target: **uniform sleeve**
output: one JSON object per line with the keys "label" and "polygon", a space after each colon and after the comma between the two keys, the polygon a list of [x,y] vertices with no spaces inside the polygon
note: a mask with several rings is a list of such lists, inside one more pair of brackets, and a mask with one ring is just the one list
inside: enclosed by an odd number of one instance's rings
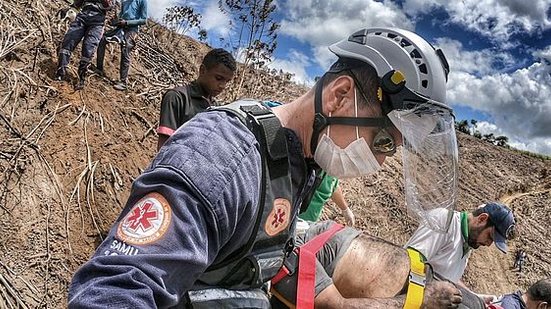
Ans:
{"label": "uniform sleeve", "polygon": [[[198,277],[213,261],[223,240],[220,236],[217,216],[193,195],[174,188],[184,188],[189,186],[177,171],[166,167],[155,169],[140,177],[132,192],[125,210],[91,260],[84,264],[74,276],[69,292],[69,308],[150,308],[175,306],[180,300],[180,296],[191,287]],[[147,202],[164,204],[165,208],[152,206],[147,209]]]}
{"label": "uniform sleeve", "polygon": [[501,307],[505,309],[521,309],[526,308],[521,305],[521,301],[517,298],[512,295],[505,295],[502,300]]}
{"label": "uniform sleeve", "polygon": [[248,223],[252,222],[256,209],[248,205],[257,205],[259,195],[257,190],[241,190],[237,188],[260,188],[260,156],[254,144],[254,135],[247,130],[238,130],[234,127],[241,123],[236,119],[219,116],[226,113],[211,113],[204,116],[202,121],[190,122],[190,130],[181,130],[176,133],[173,142],[162,148],[146,171],[135,180],[125,208],[92,258],[76,272],[69,288],[69,308],[165,308],[179,305],[184,294],[196,284],[200,275],[218,258],[223,258],[233,253],[249,239],[252,228]]}
{"label": "uniform sleeve", "polygon": [[161,103],[159,126],[157,130],[157,133],[169,136],[171,136],[178,128],[181,125],[179,120],[185,112],[185,101],[181,94],[174,90],[168,90],[163,96]]}

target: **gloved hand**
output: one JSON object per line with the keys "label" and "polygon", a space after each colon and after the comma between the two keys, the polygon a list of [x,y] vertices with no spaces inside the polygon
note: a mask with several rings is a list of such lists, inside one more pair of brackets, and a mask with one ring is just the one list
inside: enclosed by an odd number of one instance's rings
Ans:
{"label": "gloved hand", "polygon": [[355,217],[353,213],[349,207],[347,207],[347,208],[341,211],[341,212],[345,219],[347,225],[353,227],[355,223]]}
{"label": "gloved hand", "polygon": [[490,304],[498,300],[498,296],[494,295],[482,294],[476,294],[480,297],[481,297],[486,305]]}

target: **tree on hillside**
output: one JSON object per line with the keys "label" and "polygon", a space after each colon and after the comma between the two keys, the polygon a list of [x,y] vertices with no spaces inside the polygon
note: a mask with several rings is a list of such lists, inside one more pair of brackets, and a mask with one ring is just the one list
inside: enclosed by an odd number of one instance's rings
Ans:
{"label": "tree on hillside", "polygon": [[459,131],[470,135],[470,132],[468,122],[467,120],[462,120],[460,121],[456,121],[455,126],[456,124],[456,129]]}
{"label": "tree on hillside", "polygon": [[504,136],[498,136],[495,138],[495,142],[497,146],[506,147],[508,146],[508,137]]}
{"label": "tree on hillside", "polygon": [[228,15],[230,19],[230,25],[236,37],[231,38],[225,41],[233,51],[234,56],[245,65],[239,69],[236,82],[230,91],[232,100],[239,97],[245,76],[245,73],[249,67],[253,69],[259,69],[265,66],[270,59],[277,45],[277,31],[280,26],[273,18],[273,14],[277,8],[274,0],[219,0],[219,7],[221,11]]}
{"label": "tree on hillside", "polygon": [[489,142],[493,144],[495,144],[495,138],[493,133],[488,133],[490,134],[484,134],[482,137],[482,139]]}
{"label": "tree on hillside", "polygon": [[471,126],[470,127],[470,131],[472,135],[476,137],[475,134],[476,136],[477,129],[477,125],[478,121],[474,119],[471,119],[470,122]]}
{"label": "tree on hillside", "polygon": [[199,28],[199,37],[201,40],[202,37],[206,38],[206,31],[200,28],[201,20],[202,16],[198,13],[196,13],[192,7],[186,6],[175,6],[167,8],[162,20],[163,24],[169,29],[179,34],[186,34],[190,30],[194,28]]}

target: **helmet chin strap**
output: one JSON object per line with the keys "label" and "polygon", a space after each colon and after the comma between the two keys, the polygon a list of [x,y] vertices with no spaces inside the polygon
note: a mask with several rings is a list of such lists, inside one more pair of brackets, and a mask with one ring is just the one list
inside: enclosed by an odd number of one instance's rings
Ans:
{"label": "helmet chin strap", "polygon": [[320,133],[323,129],[329,125],[337,124],[338,125],[343,125],[369,127],[375,127],[384,128],[390,126],[392,124],[388,117],[328,117],[323,114],[322,105],[323,82],[325,77],[325,75],[320,78],[316,84],[314,103],[315,107],[315,112],[313,124],[313,130],[310,144],[312,157],[314,155],[317,145]]}

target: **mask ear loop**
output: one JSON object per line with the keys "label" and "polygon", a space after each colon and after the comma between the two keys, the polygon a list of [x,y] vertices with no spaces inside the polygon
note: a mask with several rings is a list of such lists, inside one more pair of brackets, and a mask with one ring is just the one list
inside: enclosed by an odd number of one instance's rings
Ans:
{"label": "mask ear loop", "polygon": [[[356,119],[358,117],[358,113],[357,98],[357,89],[355,85],[354,90],[354,94],[355,110],[355,115]],[[359,139],[359,129],[357,125],[356,128],[356,132],[357,140]]]}
{"label": "mask ear loop", "polygon": [[[330,139],[330,125],[327,125],[327,135]],[[328,114],[329,119],[330,118],[332,113],[330,111]]]}

